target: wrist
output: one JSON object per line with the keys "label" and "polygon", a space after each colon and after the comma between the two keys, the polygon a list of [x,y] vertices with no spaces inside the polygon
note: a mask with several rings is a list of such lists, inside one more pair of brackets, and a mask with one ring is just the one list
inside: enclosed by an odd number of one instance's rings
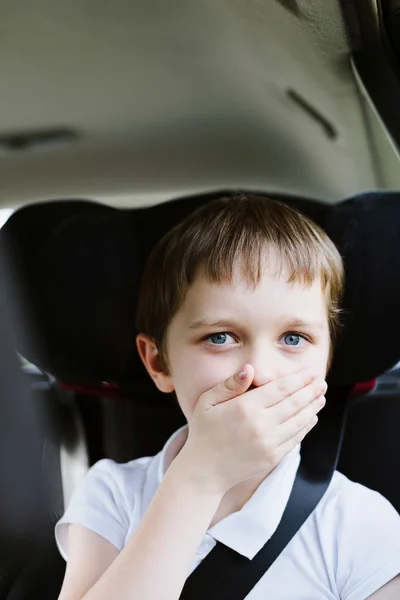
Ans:
{"label": "wrist", "polygon": [[223,482],[213,475],[209,467],[194,458],[189,448],[185,445],[169,467],[168,472],[177,478],[186,485],[191,487],[198,494],[202,496],[206,496],[213,500],[220,502],[226,491]]}

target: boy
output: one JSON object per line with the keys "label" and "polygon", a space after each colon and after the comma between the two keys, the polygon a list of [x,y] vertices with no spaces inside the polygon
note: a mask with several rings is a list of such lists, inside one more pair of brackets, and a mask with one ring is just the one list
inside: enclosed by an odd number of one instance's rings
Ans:
{"label": "boy", "polygon": [[[138,351],[151,377],[161,392],[174,392],[189,425],[175,433],[157,457],[137,459],[122,466],[106,459],[92,467],[56,528],[57,543],[68,564],[60,600],[178,600],[187,576],[219,541],[252,560],[276,530],[290,494],[299,463],[299,443],[317,422],[317,414],[324,405],[325,380],[338,323],[338,313],[343,285],[343,264],[335,247],[323,231],[293,209],[256,195],[217,200],[199,209],[165,236],[151,254],[144,275],[138,312]],[[400,597],[400,516],[383,497],[335,473],[329,488],[317,508],[252,591],[248,600],[312,599],[381,600]]]}

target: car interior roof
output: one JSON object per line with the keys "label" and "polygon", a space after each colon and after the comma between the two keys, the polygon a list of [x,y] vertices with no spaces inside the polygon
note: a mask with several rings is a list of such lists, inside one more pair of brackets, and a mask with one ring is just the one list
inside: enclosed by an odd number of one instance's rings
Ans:
{"label": "car interior roof", "polygon": [[[3,83],[0,101],[0,154],[1,206],[5,208],[40,199],[76,197],[96,198],[113,205],[130,206],[149,204],[191,192],[230,187],[287,192],[333,202],[366,189],[399,189],[398,156],[355,76],[350,57],[350,48],[339,0],[262,0],[142,1],[72,0],[66,4],[40,0],[33,5],[9,3],[2,9],[0,45],[0,76]],[[8,145],[2,136],[19,136],[61,130],[69,134],[45,143]]]}

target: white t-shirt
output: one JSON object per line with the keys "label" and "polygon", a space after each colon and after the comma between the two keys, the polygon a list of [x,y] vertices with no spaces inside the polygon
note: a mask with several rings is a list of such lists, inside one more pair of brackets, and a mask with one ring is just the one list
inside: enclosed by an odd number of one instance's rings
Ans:
{"label": "white t-shirt", "polygon": [[[339,472],[335,472],[327,491],[317,507],[263,577],[248,595],[247,600],[334,600],[364,600],[400,573],[400,516],[383,496],[349,480]],[[158,488],[167,467],[182,447],[187,435],[187,425],[177,431],[155,457],[144,457],[121,465],[105,458],[95,464],[75,491],[63,517],[56,525],[56,540],[62,556],[68,559],[68,524],[73,523],[83,525],[105,538],[121,551],[132,536]],[[288,500],[300,460],[299,447],[296,447],[262,483],[241,510],[228,516],[207,531],[198,549],[190,573],[197,566],[219,541],[250,559],[254,557],[276,530]]]}

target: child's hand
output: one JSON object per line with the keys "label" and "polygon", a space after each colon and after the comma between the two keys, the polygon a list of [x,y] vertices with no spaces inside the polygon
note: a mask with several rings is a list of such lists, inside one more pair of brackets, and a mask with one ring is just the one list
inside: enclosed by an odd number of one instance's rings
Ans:
{"label": "child's hand", "polygon": [[234,485],[249,478],[265,473],[267,475],[305,436],[317,422],[317,414],[325,404],[326,383],[321,379],[316,378],[310,370],[302,370],[276,379],[262,386],[247,391],[253,379],[254,371],[252,365],[245,365],[239,374],[234,375],[200,396],[189,424],[189,434],[188,439],[181,453],[181,458],[190,469],[190,475],[202,486],[209,486],[210,490],[223,494]]}

